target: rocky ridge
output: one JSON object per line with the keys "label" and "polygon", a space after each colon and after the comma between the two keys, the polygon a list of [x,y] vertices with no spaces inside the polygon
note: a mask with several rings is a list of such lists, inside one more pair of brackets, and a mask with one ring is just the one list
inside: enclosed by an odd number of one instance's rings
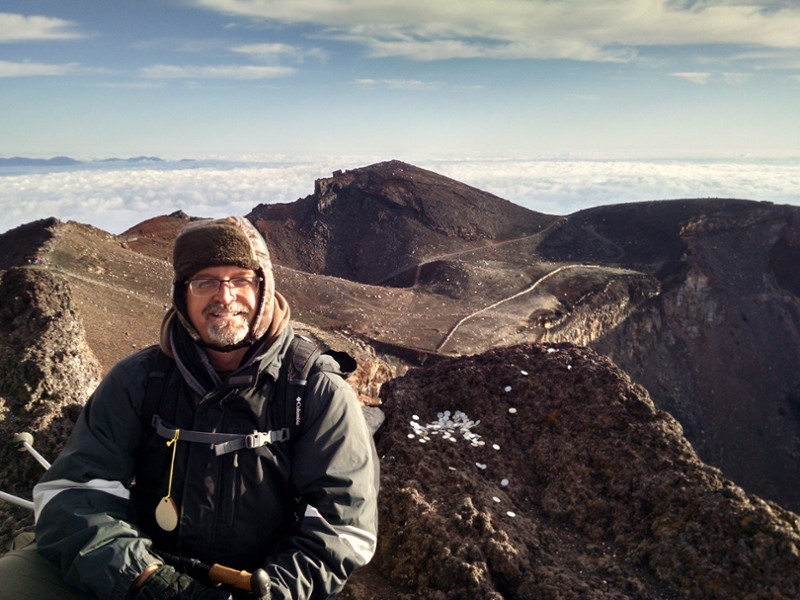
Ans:
{"label": "rocky ridge", "polygon": [[[795,598],[800,594],[800,517],[743,491],[716,469],[703,463],[683,436],[679,422],[654,406],[646,391],[605,358],[587,349],[564,344],[556,346],[520,345],[416,369],[384,386],[383,400],[388,424],[379,434],[378,449],[382,459],[381,543],[374,567],[407,592],[400,598],[648,598],[726,599]],[[420,425],[458,421],[471,420],[471,441],[464,438],[465,429],[451,426],[452,439],[445,439],[446,424],[420,432]]]}
{"label": "rocky ridge", "polygon": [[[12,440],[16,433],[27,432],[33,435],[36,449],[51,462],[59,452],[72,428],[83,405],[100,380],[101,367],[87,343],[81,322],[72,299],[69,283],[62,277],[42,267],[18,267],[6,271],[0,280],[0,490],[29,500],[33,486],[41,475],[41,467],[26,453],[21,453]],[[5,547],[13,534],[32,526],[33,520],[29,511],[0,502],[0,547]]]}

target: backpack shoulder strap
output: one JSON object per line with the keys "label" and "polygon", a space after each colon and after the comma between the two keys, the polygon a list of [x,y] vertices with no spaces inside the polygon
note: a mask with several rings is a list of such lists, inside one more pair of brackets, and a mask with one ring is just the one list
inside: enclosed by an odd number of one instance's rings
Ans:
{"label": "backpack shoulder strap", "polygon": [[143,433],[149,431],[152,426],[153,417],[157,412],[161,403],[166,385],[170,377],[174,364],[174,360],[168,357],[159,347],[152,362],[145,389],[145,392],[140,415]]}
{"label": "backpack shoulder strap", "polygon": [[294,444],[298,438],[302,429],[302,419],[305,388],[309,375],[321,352],[314,342],[302,336],[296,335],[290,343],[281,368],[278,389],[278,398],[283,398],[284,406],[284,426],[290,430],[289,443]]}

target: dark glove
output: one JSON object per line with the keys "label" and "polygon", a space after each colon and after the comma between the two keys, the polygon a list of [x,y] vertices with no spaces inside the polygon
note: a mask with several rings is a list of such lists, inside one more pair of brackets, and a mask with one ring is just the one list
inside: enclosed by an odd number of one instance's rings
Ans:
{"label": "dark glove", "polygon": [[166,565],[161,567],[146,580],[136,596],[136,600],[231,600],[230,594],[221,590],[205,586],[186,575],[177,573],[172,566]]}
{"label": "dark glove", "polygon": [[264,569],[257,569],[251,577],[251,597],[254,600],[271,600],[271,581],[269,576]]}

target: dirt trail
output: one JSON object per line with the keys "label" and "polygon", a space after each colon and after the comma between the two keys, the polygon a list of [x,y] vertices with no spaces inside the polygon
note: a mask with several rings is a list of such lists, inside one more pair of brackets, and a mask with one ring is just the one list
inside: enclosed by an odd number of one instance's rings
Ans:
{"label": "dirt trail", "polygon": [[[424,266],[440,260],[468,254],[476,252],[482,252],[490,250],[494,250],[500,247],[526,241],[532,238],[543,236],[555,227],[559,227],[563,225],[568,221],[566,217],[550,224],[540,231],[526,236],[502,241],[485,246],[460,250],[444,254],[432,256],[417,264],[414,282],[412,287],[417,287],[421,273]],[[408,267],[403,267],[390,275],[377,285],[383,285],[406,270]]]}
{"label": "dirt trail", "polygon": [[151,296],[140,293],[127,287],[123,288],[117,285],[110,284],[101,280],[92,278],[70,271],[58,267],[57,272],[68,278],[75,278],[91,285],[95,285],[106,288],[118,293],[133,295],[145,302],[157,306],[161,307],[164,303],[163,299],[156,299]]}
{"label": "dirt trail", "polygon": [[440,353],[442,349],[461,325],[468,320],[480,314],[533,291],[543,282],[549,278],[563,271],[571,269],[594,269],[609,270],[605,267],[596,265],[587,265],[577,264],[575,265],[565,265],[557,268],[549,272],[538,279],[529,286],[523,290],[489,305],[463,317],[451,327],[436,347],[435,352]]}

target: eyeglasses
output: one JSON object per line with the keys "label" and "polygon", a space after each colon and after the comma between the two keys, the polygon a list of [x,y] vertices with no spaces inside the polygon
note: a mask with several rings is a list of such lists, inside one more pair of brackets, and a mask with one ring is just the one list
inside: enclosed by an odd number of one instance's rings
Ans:
{"label": "eyeglasses", "polygon": [[223,284],[226,284],[231,293],[239,293],[251,290],[257,292],[263,279],[259,277],[241,277],[227,280],[211,279],[198,279],[185,282],[194,296],[201,297],[213,296],[219,292]]}

